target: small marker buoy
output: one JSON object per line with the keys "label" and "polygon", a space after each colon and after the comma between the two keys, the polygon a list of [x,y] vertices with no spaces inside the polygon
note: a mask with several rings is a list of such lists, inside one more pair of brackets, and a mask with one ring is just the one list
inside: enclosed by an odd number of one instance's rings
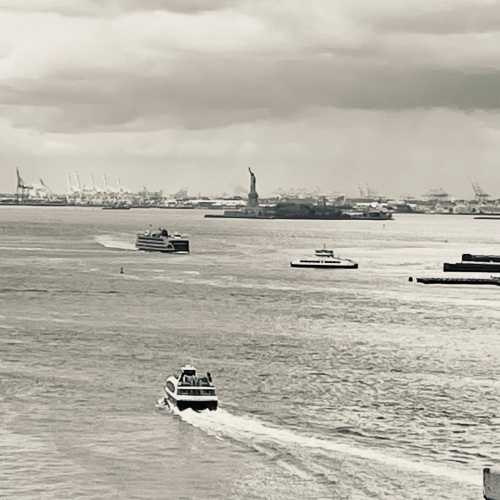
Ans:
{"label": "small marker buoy", "polygon": [[122,266],[120,269],[120,274],[124,274],[124,270]]}
{"label": "small marker buoy", "polygon": [[413,282],[413,277],[409,277],[408,281],[411,282]]}

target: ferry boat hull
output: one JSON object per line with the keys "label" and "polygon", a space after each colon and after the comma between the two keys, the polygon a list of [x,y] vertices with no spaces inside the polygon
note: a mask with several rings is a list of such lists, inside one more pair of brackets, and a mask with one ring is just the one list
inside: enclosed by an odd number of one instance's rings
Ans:
{"label": "ferry boat hull", "polygon": [[299,261],[293,261],[290,263],[291,267],[298,268],[310,268],[333,269],[357,269],[359,264],[352,262],[343,262],[339,263],[335,262],[315,261],[317,262],[297,260]]}
{"label": "ferry boat hull", "polygon": [[213,411],[217,410],[218,405],[217,401],[204,402],[200,401],[176,401],[175,399],[169,400],[167,396],[165,399],[165,403],[170,405],[171,407],[176,408],[180,411],[183,411],[187,409],[191,409],[194,411],[198,412],[206,410]]}

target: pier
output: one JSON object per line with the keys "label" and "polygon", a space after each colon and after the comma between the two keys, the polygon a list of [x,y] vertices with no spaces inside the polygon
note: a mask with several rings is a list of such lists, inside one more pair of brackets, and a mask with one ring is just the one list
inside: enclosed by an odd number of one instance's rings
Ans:
{"label": "pier", "polygon": [[484,499],[489,500],[500,500],[500,468],[484,468],[483,471],[483,491]]}

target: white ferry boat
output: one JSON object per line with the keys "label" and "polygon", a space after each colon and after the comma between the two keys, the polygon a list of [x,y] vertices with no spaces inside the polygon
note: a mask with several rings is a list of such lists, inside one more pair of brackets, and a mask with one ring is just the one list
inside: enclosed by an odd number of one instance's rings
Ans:
{"label": "white ferry boat", "polygon": [[168,377],[166,382],[165,389],[166,397],[159,401],[166,405],[177,408],[181,411],[190,408],[196,411],[209,410],[216,410],[218,405],[218,400],[215,387],[213,383],[210,373],[203,377],[198,377],[194,366],[190,365],[186,365],[181,368],[180,374]]}
{"label": "white ferry boat", "polygon": [[190,253],[190,248],[189,239],[177,233],[170,234],[167,229],[160,228],[156,231],[149,230],[145,232],[137,234],[136,246],[139,250],[152,252],[173,253],[177,252]]}
{"label": "white ferry boat", "polygon": [[358,264],[350,259],[342,259],[335,256],[333,250],[324,248],[319,250],[315,250],[315,258],[304,258],[291,261],[291,267],[314,268],[322,268],[358,269]]}

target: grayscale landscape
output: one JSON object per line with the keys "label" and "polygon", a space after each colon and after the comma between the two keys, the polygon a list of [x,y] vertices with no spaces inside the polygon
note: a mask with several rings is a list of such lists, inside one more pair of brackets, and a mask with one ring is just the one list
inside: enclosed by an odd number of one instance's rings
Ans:
{"label": "grayscale landscape", "polygon": [[0,0],[0,231],[0,497],[16,499],[323,500],[407,499],[472,500],[483,498],[483,469],[492,469],[492,489],[500,467],[500,310],[500,178],[499,77],[500,5],[486,0],[445,1],[211,0]]}

